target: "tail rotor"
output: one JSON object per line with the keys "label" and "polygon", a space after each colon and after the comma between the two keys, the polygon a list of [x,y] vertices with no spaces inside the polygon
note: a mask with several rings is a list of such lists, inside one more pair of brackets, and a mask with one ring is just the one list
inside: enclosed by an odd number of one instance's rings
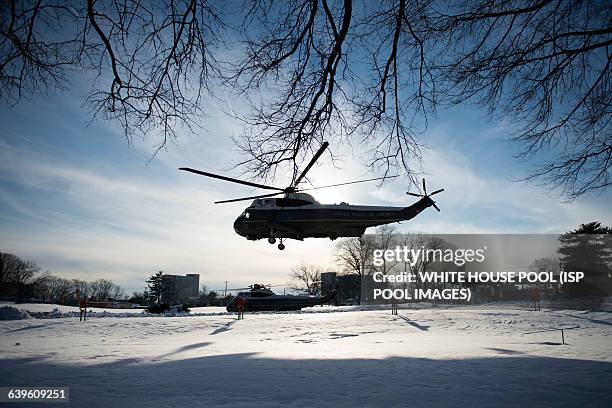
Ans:
{"label": "tail rotor", "polygon": [[[408,192],[405,194],[409,195],[422,198],[425,197],[430,197],[434,195],[444,191],[444,189],[440,189],[435,191],[430,194],[427,193],[425,178],[422,179],[423,189],[423,193],[425,194],[419,194]],[[439,212],[440,210],[437,206],[433,201],[432,199],[432,204],[435,209]]]}

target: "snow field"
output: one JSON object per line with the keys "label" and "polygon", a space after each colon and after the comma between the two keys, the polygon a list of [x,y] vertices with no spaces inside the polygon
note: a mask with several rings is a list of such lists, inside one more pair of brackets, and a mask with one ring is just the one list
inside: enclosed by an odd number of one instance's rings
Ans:
{"label": "snow field", "polygon": [[[409,310],[400,310],[398,317],[385,310],[318,313],[315,307],[310,313],[248,314],[241,322],[227,314],[212,314],[189,317],[98,317],[81,324],[77,318],[39,319],[0,322],[0,386],[70,385],[71,403],[96,407],[123,406],[213,406],[244,407],[257,405],[269,407],[368,406],[506,406],[513,405],[544,406],[609,406],[612,377],[612,316],[608,312],[546,311],[538,312],[492,306]],[[564,328],[566,345],[561,344],[560,328]]]}

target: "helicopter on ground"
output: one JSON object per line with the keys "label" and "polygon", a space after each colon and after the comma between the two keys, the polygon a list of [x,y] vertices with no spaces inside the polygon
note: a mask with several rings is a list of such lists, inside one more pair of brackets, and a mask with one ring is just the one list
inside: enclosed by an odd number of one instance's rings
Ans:
{"label": "helicopter on ground", "polygon": [[390,178],[399,176],[392,176],[354,181],[312,188],[298,188],[299,184],[304,180],[306,175],[328,146],[328,142],[324,142],[307,166],[289,187],[281,188],[242,180],[185,167],[179,168],[181,170],[209,177],[262,189],[275,191],[271,193],[214,202],[215,204],[235,202],[246,200],[254,200],[234,222],[234,229],[236,233],[250,240],[268,239],[269,244],[275,244],[279,238],[278,249],[285,250],[284,239],[302,240],[306,238],[328,238],[334,240],[340,237],[361,237],[367,228],[412,219],[425,209],[432,206],[438,211],[441,211],[430,197],[445,190],[440,189],[428,194],[423,178],[423,194],[407,192],[406,194],[420,198],[417,202],[407,207],[375,206],[353,205],[343,202],[339,204],[321,204],[315,200],[313,196],[303,191],[340,186]]}
{"label": "helicopter on ground", "polygon": [[244,299],[244,311],[252,312],[255,311],[290,311],[299,310],[303,308],[327,303],[335,299],[336,295],[335,290],[323,296],[280,295],[276,294],[270,289],[271,285],[253,284],[246,288],[240,288],[235,290],[247,290],[249,291],[239,292],[237,296],[227,305],[226,310],[229,312],[237,312],[236,299],[240,298]]}

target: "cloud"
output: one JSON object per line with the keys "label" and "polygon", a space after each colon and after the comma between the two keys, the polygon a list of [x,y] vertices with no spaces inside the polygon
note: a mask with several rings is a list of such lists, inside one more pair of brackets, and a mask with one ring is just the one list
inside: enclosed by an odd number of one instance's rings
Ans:
{"label": "cloud", "polygon": [[[234,153],[229,136],[239,130],[236,120],[212,113],[212,126],[199,136],[181,134],[178,145],[172,145],[146,166],[152,150],[142,141],[129,150],[119,136],[94,126],[83,136],[76,126],[61,125],[71,131],[61,138],[52,124],[70,122],[73,111],[60,118],[54,118],[43,131],[40,123],[7,122],[14,138],[0,139],[0,211],[0,249],[37,261],[57,275],[89,279],[110,278],[130,289],[142,289],[146,278],[157,270],[178,274],[200,273],[202,282],[213,288],[221,288],[227,279],[233,287],[255,282],[281,284],[287,282],[289,269],[303,261],[329,268],[334,266],[332,255],[333,243],[326,239],[308,239],[303,242],[289,241],[283,253],[265,241],[251,242],[234,234],[232,223],[249,202],[215,205],[214,200],[252,195],[257,190],[179,172],[176,167],[189,166],[220,172],[231,167]],[[400,230],[439,233],[554,233],[566,231],[584,222],[598,220],[610,225],[612,221],[605,196],[565,205],[538,187],[510,182],[511,170],[503,160],[491,164],[483,160],[489,153],[481,145],[493,142],[503,131],[501,126],[472,130],[476,142],[462,145],[455,140],[468,140],[466,136],[453,133],[451,127],[440,125],[430,137],[438,148],[425,152],[423,167],[430,191],[441,188],[446,190],[435,198],[443,212],[429,209],[414,219],[398,226]],[[410,188],[400,178],[387,181],[382,187],[369,183],[314,191],[313,195],[322,203],[348,202],[354,204],[408,206],[416,200],[404,193]],[[314,167],[309,177],[313,185],[319,186],[372,177],[356,158],[346,154],[337,169],[324,161]],[[271,182],[282,187],[286,178]]]}
{"label": "cloud", "polygon": [[588,200],[564,203],[543,188],[530,184],[513,182],[509,179],[512,174],[495,174],[476,167],[474,162],[457,150],[448,148],[431,150],[424,157],[426,177],[429,181],[430,190],[442,187],[446,190],[435,197],[442,209],[442,220],[436,220],[431,224],[434,232],[481,233],[560,233],[592,220],[599,220],[607,224],[612,223],[612,219],[609,209],[602,200]]}
{"label": "cloud", "polygon": [[[51,206],[43,205],[40,215],[27,224],[18,216],[0,234],[3,250],[9,250],[43,263],[47,259],[54,272],[65,276],[106,277],[133,287],[142,286],[146,276],[159,268],[169,273],[202,273],[211,282],[234,281],[242,284],[251,283],[249,279],[272,278],[285,280],[290,268],[297,262],[293,256],[279,257],[277,249],[266,244],[249,242],[235,235],[231,225],[246,203],[229,206],[214,206],[211,201],[223,195],[201,189],[202,179],[178,176],[171,182],[145,180],[120,171],[101,174],[64,164],[41,164],[36,158],[41,153],[20,151],[21,165],[16,166],[15,160],[5,157],[0,166],[3,180],[18,180],[19,185],[31,191],[29,196],[39,200],[49,197],[60,197],[65,203],[60,211],[51,210]],[[15,203],[11,205],[22,217],[31,216],[32,212],[22,196],[2,191],[3,195],[8,195]],[[310,250],[326,251],[325,247],[310,245]]]}
{"label": "cloud", "polygon": [[[490,143],[505,144],[501,137],[504,133],[504,124],[496,123],[480,132],[473,132],[473,137],[458,134],[449,127],[440,126],[428,136],[439,147],[426,150],[423,156],[423,175],[426,179],[429,193],[442,187],[446,190],[434,197],[442,211],[439,213],[430,208],[411,221],[402,222],[398,227],[400,231],[414,231],[438,233],[561,233],[577,227],[581,223],[597,220],[609,225],[612,224],[612,215],[604,197],[586,196],[584,200],[565,204],[545,189],[532,184],[520,183],[509,180],[516,175],[512,156],[504,157],[495,159],[492,166],[483,159],[492,155]],[[406,190],[415,191],[414,187],[405,185],[402,178],[390,180],[380,188],[371,183],[333,189],[325,194],[341,197],[346,194],[351,203],[402,206],[410,205],[415,199],[406,195]],[[365,168],[352,161],[344,168],[334,172],[333,183],[349,180]],[[479,140],[472,144],[457,143],[456,140]]]}

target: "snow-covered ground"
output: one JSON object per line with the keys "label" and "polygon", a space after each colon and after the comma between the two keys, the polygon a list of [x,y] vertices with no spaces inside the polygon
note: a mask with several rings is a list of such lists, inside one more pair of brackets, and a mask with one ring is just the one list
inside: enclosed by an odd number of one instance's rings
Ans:
{"label": "snow-covered ground", "polygon": [[[249,314],[241,321],[219,309],[194,310],[201,315],[189,317],[96,317],[82,323],[75,317],[0,322],[0,386],[69,386],[73,405],[101,407],[129,406],[158,407],[189,406],[267,407],[370,406],[610,406],[612,378],[612,314],[607,312],[553,311],[537,312],[497,306],[467,307],[403,310],[393,317],[388,310],[354,311],[344,307],[339,314],[332,308],[311,308],[308,313]],[[566,345],[562,345],[559,328],[564,328]],[[43,305],[15,305],[24,309]]]}
{"label": "snow-covered ground", "polygon": [[[51,304],[0,302],[0,307],[8,306],[23,310],[35,316],[41,314],[45,317],[57,318],[62,317],[79,317],[80,313],[78,306],[70,306]],[[95,308],[89,307],[87,310],[87,318],[110,317],[153,317],[157,315],[147,313],[146,309],[131,309],[109,308]],[[198,307],[192,308],[189,314],[191,316],[227,314],[225,307]]]}

